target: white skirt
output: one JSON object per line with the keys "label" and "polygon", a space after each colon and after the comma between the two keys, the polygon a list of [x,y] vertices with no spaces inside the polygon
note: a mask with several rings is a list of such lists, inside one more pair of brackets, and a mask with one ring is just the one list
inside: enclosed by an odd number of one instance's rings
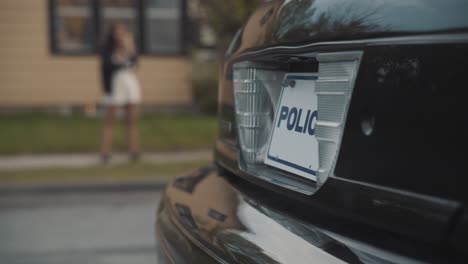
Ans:
{"label": "white skirt", "polygon": [[112,90],[110,94],[106,94],[103,99],[103,103],[106,105],[113,105],[120,106],[132,104],[139,104],[141,101],[141,95],[139,82],[133,69],[123,69],[116,72],[111,80]]}

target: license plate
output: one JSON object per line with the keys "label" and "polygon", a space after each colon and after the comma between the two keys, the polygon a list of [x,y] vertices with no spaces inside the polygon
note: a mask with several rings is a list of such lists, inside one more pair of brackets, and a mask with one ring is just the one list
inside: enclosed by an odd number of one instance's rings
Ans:
{"label": "license plate", "polygon": [[318,114],[317,109],[317,96],[315,90],[315,83],[317,79],[317,74],[287,74],[285,78],[285,85],[281,93],[276,113],[267,154],[264,162],[268,165],[312,180],[316,180],[317,171],[319,167],[318,146],[318,142],[315,136],[315,125],[317,121]]}

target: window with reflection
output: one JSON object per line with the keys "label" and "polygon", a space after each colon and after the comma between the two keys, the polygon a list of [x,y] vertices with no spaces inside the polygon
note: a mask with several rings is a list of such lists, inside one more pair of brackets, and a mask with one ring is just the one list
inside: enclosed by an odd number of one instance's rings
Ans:
{"label": "window with reflection", "polygon": [[182,0],[144,0],[146,35],[145,47],[148,52],[157,53],[166,53],[164,52],[175,53],[180,52],[182,49],[182,4]]}
{"label": "window with reflection", "polygon": [[134,34],[140,52],[150,54],[179,54],[184,52],[185,2],[188,0],[49,0],[51,43],[52,52],[58,54],[93,54],[97,52],[100,44],[112,23],[117,22],[125,23]]}
{"label": "window with reflection", "polygon": [[54,3],[52,22],[52,26],[54,38],[53,48],[58,52],[73,53],[88,53],[94,51],[95,47],[95,30],[93,18],[93,8],[91,0],[55,0]]}
{"label": "window with reflection", "polygon": [[109,29],[110,25],[115,22],[118,22],[126,24],[129,30],[134,34],[137,41],[138,41],[139,37],[138,38],[139,33],[137,16],[137,4],[137,0],[99,0],[100,22],[101,32],[105,34]]}

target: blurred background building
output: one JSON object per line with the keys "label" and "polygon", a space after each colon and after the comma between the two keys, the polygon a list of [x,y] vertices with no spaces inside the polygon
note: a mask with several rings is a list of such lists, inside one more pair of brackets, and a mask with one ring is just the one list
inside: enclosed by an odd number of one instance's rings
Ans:
{"label": "blurred background building", "polygon": [[135,35],[140,54],[138,74],[142,85],[143,103],[146,109],[175,108],[195,108],[209,114],[216,111],[218,59],[231,38],[261,0],[238,0],[230,1],[208,0],[0,0],[0,110],[14,110],[63,109],[67,111],[76,109],[94,112],[100,101],[101,95],[101,79],[99,69],[99,51],[109,26],[114,20],[126,23]]}
{"label": "blurred background building", "polygon": [[188,55],[187,5],[187,0],[1,0],[0,5],[0,58],[0,106],[4,108],[39,107],[76,107],[93,108],[99,101],[101,94],[101,82],[99,72],[99,48],[111,21],[124,21],[134,33],[141,53],[138,74],[143,88],[143,104],[160,106],[169,105],[188,105],[192,103],[191,80],[191,62]]}

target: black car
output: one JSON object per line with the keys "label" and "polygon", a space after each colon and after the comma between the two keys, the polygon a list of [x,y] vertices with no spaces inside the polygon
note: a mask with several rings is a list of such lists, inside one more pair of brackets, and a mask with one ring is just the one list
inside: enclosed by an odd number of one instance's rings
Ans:
{"label": "black car", "polygon": [[173,181],[166,189],[157,215],[156,232],[161,261],[169,263],[468,263],[468,214],[465,208],[468,196],[468,0],[274,0],[263,3],[235,36],[227,52],[220,76],[219,97],[219,137],[216,143],[214,164]]}

